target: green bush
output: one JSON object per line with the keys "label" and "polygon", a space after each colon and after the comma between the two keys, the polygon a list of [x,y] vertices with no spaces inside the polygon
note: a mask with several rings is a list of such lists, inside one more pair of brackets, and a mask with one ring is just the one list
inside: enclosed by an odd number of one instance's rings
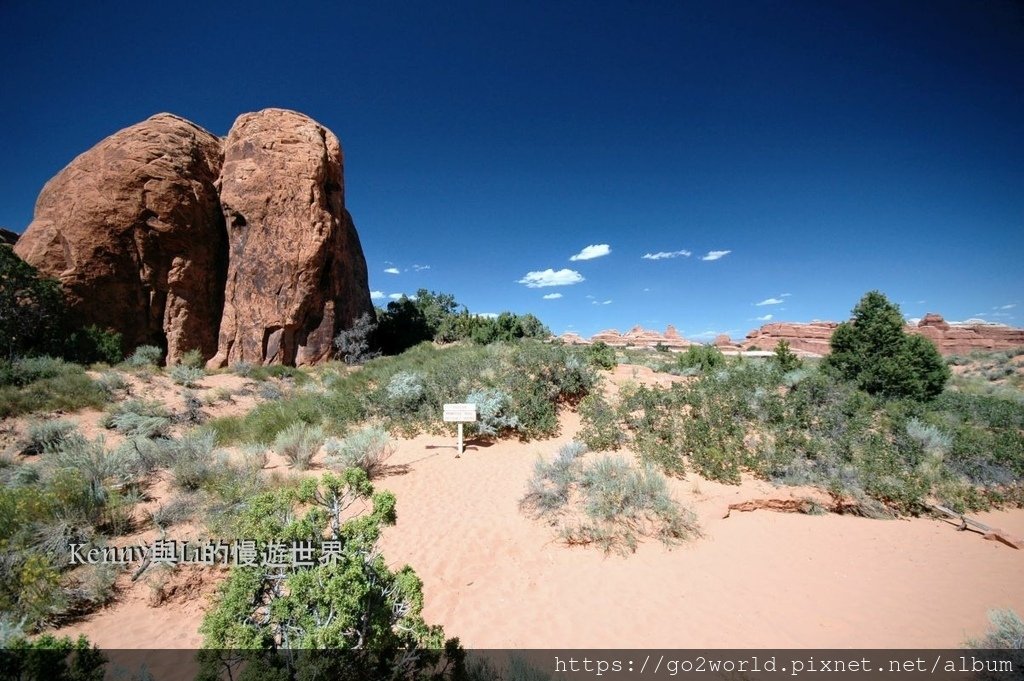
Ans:
{"label": "green bush", "polygon": [[789,342],[783,339],[777,343],[772,360],[779,370],[784,373],[788,373],[802,368],[802,361],[790,348]]}
{"label": "green bush", "polygon": [[686,352],[680,354],[677,360],[677,364],[680,369],[696,369],[704,373],[725,366],[726,362],[724,355],[716,347],[709,345],[691,345]]}
{"label": "green bush", "polygon": [[178,365],[188,367],[195,369],[203,369],[205,362],[201,350],[195,348],[184,353],[178,363]]}
{"label": "green bush", "polygon": [[59,411],[72,412],[86,407],[101,408],[107,401],[107,394],[98,384],[87,376],[82,368],[74,365],[67,365],[61,374],[43,378],[21,385],[0,385],[0,419],[28,413],[51,411]]}
{"label": "green bush", "polygon": [[215,437],[212,432],[198,431],[191,431],[180,438],[161,441],[159,445],[162,449],[161,458],[169,463],[172,479],[177,487],[188,492],[199,490],[212,480],[215,474]]}
{"label": "green bush", "polygon": [[[255,540],[262,551],[274,542],[302,540],[321,555],[328,541],[333,542],[330,560],[302,563],[285,556],[279,566],[234,567],[219,591],[217,601],[205,616],[200,630],[204,637],[204,647],[212,649],[311,649],[362,650],[367,656],[347,657],[346,678],[376,678],[376,671],[397,669],[404,659],[409,664],[402,678],[424,678],[428,670],[435,670],[446,644],[441,627],[427,625],[420,614],[423,606],[422,584],[410,567],[393,572],[376,548],[381,527],[395,523],[395,498],[389,492],[375,493],[363,470],[350,468],[341,477],[326,473],[321,480],[305,480],[299,488],[262,493],[249,500],[237,523],[242,536]],[[372,499],[373,512],[352,518],[342,516],[342,511],[355,501]],[[325,678],[339,678],[341,670],[320,669]],[[298,517],[295,507],[301,504],[310,510]],[[448,650],[454,652],[458,644],[450,640]],[[373,663],[377,668],[374,672],[363,666]],[[409,650],[418,652],[413,658],[407,657]]]}
{"label": "green bush", "polygon": [[602,341],[596,341],[587,347],[585,352],[587,360],[591,366],[601,369],[614,369],[617,365],[615,350]]}
{"label": "green bush", "polygon": [[97,362],[102,362],[112,365],[117,364],[124,360],[123,339],[122,334],[111,330],[101,328],[95,325],[91,325],[71,332],[66,338],[64,355],[82,364],[91,364]]}
{"label": "green bush", "polygon": [[625,443],[625,436],[614,407],[607,402],[599,393],[591,393],[580,402],[579,408],[582,424],[578,437],[591,451],[604,451],[616,449]]}
{"label": "green bush", "polygon": [[0,246],[0,357],[9,359],[19,355],[42,353],[60,354],[66,322],[66,312],[64,298],[57,280],[41,277],[36,269],[19,258],[11,248]]}
{"label": "green bush", "polygon": [[824,367],[837,375],[852,381],[868,393],[888,397],[906,397],[918,400],[932,399],[940,394],[951,374],[947,365],[932,342],[920,334],[906,334],[903,329],[904,321],[898,307],[887,300],[883,294],[873,291],[865,295],[854,309],[852,321],[840,324],[833,333],[831,340],[831,353],[824,361]]}

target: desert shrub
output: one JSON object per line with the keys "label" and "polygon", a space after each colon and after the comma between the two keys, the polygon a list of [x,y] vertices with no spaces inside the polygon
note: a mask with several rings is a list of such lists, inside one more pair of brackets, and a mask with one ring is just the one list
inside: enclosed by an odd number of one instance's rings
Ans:
{"label": "desert shrub", "polygon": [[[389,677],[400,668],[402,678],[421,678],[420,670],[434,670],[445,646],[442,628],[427,625],[422,618],[422,583],[410,567],[393,573],[376,547],[381,527],[395,523],[395,498],[389,492],[375,493],[364,471],[350,467],[341,477],[326,473],[321,480],[306,480],[297,488],[262,493],[251,499],[239,517],[238,530],[265,551],[273,542],[300,540],[308,542],[311,550],[323,550],[330,540],[333,559],[303,564],[286,558],[278,567],[234,567],[219,591],[217,601],[204,617],[201,629],[205,647],[213,649],[265,648],[331,648],[339,650],[363,649],[369,656],[346,656],[347,670],[319,669],[329,677],[372,678],[382,671]],[[372,512],[354,517],[342,515],[355,501],[372,499]],[[300,516],[294,507],[300,504],[310,509]],[[455,651],[458,642],[448,642],[448,651]],[[319,656],[326,665],[332,656]],[[373,662],[374,672],[364,666]]]}
{"label": "desert shrub", "polygon": [[426,391],[423,376],[416,372],[400,371],[392,376],[385,389],[386,409],[393,414],[407,414],[416,411],[424,400]]}
{"label": "desert shrub", "polygon": [[580,402],[579,411],[582,421],[582,425],[578,437],[592,451],[604,451],[616,449],[625,442],[625,436],[619,422],[618,415],[614,407],[610,404],[598,393],[591,393]]}
{"label": "desert shrub", "polygon": [[677,366],[681,369],[696,369],[704,373],[706,373],[718,368],[725,366],[726,362],[724,355],[716,347],[708,345],[691,345],[686,352],[679,354],[677,361]]}
{"label": "desert shrub", "polygon": [[507,430],[515,430],[519,424],[518,416],[510,412],[511,408],[511,400],[506,392],[496,389],[481,389],[469,393],[465,399],[465,403],[472,403],[477,405],[477,421],[467,424],[468,432],[488,437],[496,437]]}
{"label": "desert shrub", "polygon": [[71,422],[60,419],[48,421],[38,421],[30,424],[21,447],[21,453],[25,455],[34,455],[51,453],[59,449],[68,439],[78,435],[77,426]]}
{"label": "desert shrub", "polygon": [[197,425],[201,424],[205,421],[207,416],[202,410],[203,404],[202,400],[191,390],[187,389],[182,391],[183,411],[175,417],[178,422],[193,425]]}
{"label": "desert shrub", "polygon": [[247,467],[256,470],[261,470],[267,466],[268,462],[268,452],[266,446],[259,444],[253,444],[243,447],[243,454]]}
{"label": "desert shrub", "polygon": [[903,329],[904,321],[898,307],[889,301],[880,292],[872,291],[865,295],[853,310],[853,320],[840,324],[833,333],[830,341],[832,352],[824,361],[824,366],[837,375],[852,381],[868,393],[889,397],[907,397],[918,400],[929,400],[939,395],[950,376],[949,368],[930,340],[918,334],[906,334]]}
{"label": "desert shrub", "polygon": [[333,342],[338,357],[347,364],[352,365],[362,364],[371,359],[378,353],[370,352],[371,339],[377,327],[376,321],[370,313],[364,313],[354,321],[349,329],[344,330],[337,335]]}
{"label": "desert shrub", "polygon": [[205,376],[205,372],[201,368],[183,364],[177,364],[171,368],[170,375],[173,382],[179,385],[189,388],[193,388],[197,386],[199,381]]}
{"label": "desert shrub", "polygon": [[199,369],[202,369],[205,363],[201,350],[195,348],[184,353],[178,363],[178,365]]}
{"label": "desert shrub", "polygon": [[130,388],[122,374],[114,370],[105,370],[97,380],[97,384],[108,396],[112,396],[121,391],[126,391]]}
{"label": "desert shrub", "polygon": [[[601,457],[590,462],[583,462],[579,457],[583,450],[579,444],[563,448],[552,463],[538,462],[521,506],[536,516],[545,518],[553,524],[563,521],[560,531],[561,539],[570,544],[598,544],[605,552],[615,551],[623,553],[635,551],[638,545],[637,536],[652,536],[668,544],[699,534],[694,516],[672,499],[664,478],[651,466],[635,469],[626,460],[615,457]],[[574,498],[579,500],[578,506],[571,503]]]}
{"label": "desert shrub", "polygon": [[287,460],[291,466],[300,471],[308,469],[312,460],[323,444],[325,438],[323,428],[301,422],[297,422],[279,432],[274,440],[273,447],[276,452]]}
{"label": "desert shrub", "polygon": [[22,414],[49,411],[59,411],[72,412],[86,407],[101,408],[107,401],[107,395],[97,383],[88,377],[79,366],[61,375],[40,379],[19,387],[12,385],[0,386],[0,419]]}
{"label": "desert shrub", "polygon": [[0,363],[0,385],[25,386],[34,382],[79,373],[80,368],[59,358],[44,355],[20,358]]}
{"label": "desert shrub", "polygon": [[617,364],[615,350],[602,341],[598,341],[587,347],[585,353],[588,363],[592,366],[601,369],[613,369]]}
{"label": "desert shrub", "polygon": [[527,492],[520,503],[521,507],[539,517],[556,518],[558,514],[569,501],[573,485],[577,477],[576,460],[588,451],[586,445],[579,442],[571,442],[561,447],[552,461],[548,462],[539,457],[535,464],[533,477],[529,480]]}
{"label": "desert shrub", "polygon": [[159,505],[150,514],[150,521],[161,530],[165,530],[175,525],[186,522],[191,519],[199,509],[199,504],[193,496],[177,496],[167,502]]}
{"label": "desert shrub", "polygon": [[255,368],[251,362],[244,361],[240,361],[231,365],[230,369],[232,373],[242,377],[249,377]]}
{"label": "desert shrub", "polygon": [[326,465],[341,471],[351,467],[361,468],[366,474],[368,478],[373,479],[381,474],[386,467],[386,462],[395,451],[388,434],[383,428],[374,426],[361,429],[341,440],[331,438],[325,443]]}
{"label": "desert shrub", "polygon": [[791,349],[788,341],[783,339],[779,341],[774,349],[772,360],[776,367],[784,373],[788,373],[800,369],[802,365],[802,361]]}
{"label": "desert shrub", "polygon": [[139,368],[150,366],[159,366],[163,358],[163,350],[157,346],[147,345],[137,346],[126,362],[130,366]]}
{"label": "desert shrub", "polygon": [[215,436],[211,431],[195,430],[184,434],[181,438],[167,440],[161,443],[164,459],[169,463],[172,479],[176,486],[185,491],[195,491],[203,487],[215,474],[214,452],[215,448]]}
{"label": "desert shrub", "polygon": [[130,438],[141,437],[153,438],[158,437],[165,437],[169,434],[171,422],[167,416],[154,416],[128,411],[111,415],[104,421],[108,427]]}
{"label": "desert shrub", "polygon": [[989,611],[988,615],[990,626],[984,637],[976,640],[969,640],[964,644],[972,648],[987,650],[1024,650],[1024,620],[1011,609],[996,609]]}

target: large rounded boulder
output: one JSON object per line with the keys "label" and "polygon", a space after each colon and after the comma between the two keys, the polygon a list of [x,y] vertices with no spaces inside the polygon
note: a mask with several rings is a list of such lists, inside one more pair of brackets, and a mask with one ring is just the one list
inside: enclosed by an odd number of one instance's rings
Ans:
{"label": "large rounded boulder", "polygon": [[219,185],[220,199],[228,235],[228,266],[218,350],[208,365],[217,367],[240,361],[260,363],[308,364],[331,357],[333,337],[364,312],[372,312],[364,255],[350,215],[345,208],[342,148],[335,134],[303,114],[282,109],[269,109],[239,116],[224,143],[224,160]]}
{"label": "large rounded boulder", "polygon": [[226,235],[216,187],[221,167],[221,140],[196,125],[172,114],[159,114],[110,136],[76,158],[45,185],[37,201],[33,220],[14,247],[16,253],[43,273],[60,280],[76,322],[120,331],[128,349],[143,343],[166,347],[170,363],[189,350],[198,349],[208,358],[216,351],[226,269]]}

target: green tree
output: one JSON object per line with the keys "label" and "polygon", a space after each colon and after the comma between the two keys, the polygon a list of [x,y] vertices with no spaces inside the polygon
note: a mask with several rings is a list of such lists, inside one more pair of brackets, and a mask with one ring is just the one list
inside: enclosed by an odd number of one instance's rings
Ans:
{"label": "green tree", "polygon": [[[376,493],[363,470],[349,467],[341,476],[326,473],[320,480],[306,479],[300,486],[263,493],[252,500],[237,524],[238,536],[255,540],[262,551],[269,551],[272,545],[290,547],[299,542],[312,547],[316,558],[307,561],[295,560],[287,547],[279,565],[235,566],[220,590],[219,602],[205,615],[200,631],[204,636],[204,648],[216,650],[290,650],[329,649],[350,654],[308,659],[305,663],[317,666],[318,678],[425,678],[444,650],[457,650],[457,640],[445,641],[442,627],[427,625],[420,614],[423,606],[422,583],[409,566],[393,572],[376,547],[381,528],[396,523],[395,496],[389,492]],[[372,499],[372,512],[354,517],[347,510],[354,504]],[[343,665],[343,669],[324,669],[324,665]],[[303,516],[296,515],[296,507],[308,509]],[[295,669],[290,669],[285,678],[296,677]]]}
{"label": "green tree", "polygon": [[871,291],[862,298],[852,311],[852,320],[838,325],[831,338],[831,353],[824,362],[825,369],[854,383],[867,393],[890,397],[907,397],[919,400],[928,400],[940,394],[950,376],[950,372],[934,344],[922,335],[904,333],[904,320],[899,308],[878,291]]}
{"label": "green tree", "polygon": [[786,372],[792,371],[798,369],[802,366],[802,361],[790,348],[789,342],[782,338],[775,347],[772,360],[781,371]]}
{"label": "green tree", "polygon": [[64,298],[57,281],[39,276],[37,270],[17,256],[9,246],[0,245],[0,356],[10,358],[16,355],[43,353],[59,354],[66,314]]}

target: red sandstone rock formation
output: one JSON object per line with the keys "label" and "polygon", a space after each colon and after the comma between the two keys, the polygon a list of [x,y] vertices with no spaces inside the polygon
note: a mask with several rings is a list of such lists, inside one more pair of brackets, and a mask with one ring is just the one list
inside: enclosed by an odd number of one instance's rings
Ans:
{"label": "red sandstone rock formation", "polygon": [[596,333],[588,340],[582,338],[574,333],[563,334],[560,338],[566,343],[577,344],[585,344],[603,342],[610,346],[621,347],[655,348],[661,346],[672,349],[684,349],[694,344],[683,338],[673,326],[669,324],[664,334],[653,331],[647,330],[640,326],[636,326],[623,334],[614,329],[606,330]]}
{"label": "red sandstone rock formation", "polygon": [[[993,350],[1010,349],[1024,346],[1024,330],[1001,325],[980,322],[967,324],[949,324],[939,314],[929,313],[915,325],[906,325],[905,330],[909,333],[918,333],[932,340],[943,355],[965,354],[975,350]],[[743,349],[773,350],[779,340],[788,340],[792,349],[822,355],[830,351],[829,340],[838,322],[813,322],[808,324],[794,323],[772,323],[750,332],[742,344]]]}
{"label": "red sandstone rock formation", "polygon": [[242,360],[261,363],[308,364],[331,356],[333,337],[362,313],[372,311],[365,260],[352,220],[344,205],[343,160],[340,143],[333,133],[304,115],[276,108],[238,117],[225,142],[220,194],[229,237],[229,262],[218,351],[208,364],[215,367]]}
{"label": "red sandstone rock formation", "polygon": [[334,134],[302,114],[276,109],[240,116],[225,142],[176,115],[160,114],[112,135],[81,155],[46,184],[37,201],[34,219],[13,249],[20,257],[61,282],[76,321],[122,332],[127,350],[144,343],[166,346],[168,364],[197,348],[213,367],[239,360],[306,364],[330,357],[333,337],[362,313],[371,311],[365,259],[349,213],[345,210],[341,146]]}
{"label": "red sandstone rock formation", "polygon": [[159,114],[112,135],[78,157],[45,185],[36,203],[34,219],[14,247],[17,254],[45,274],[60,280],[73,315],[81,324],[94,324],[121,332],[128,349],[141,344],[167,345],[169,363],[196,347],[207,357],[215,353],[224,282],[226,247],[223,224],[215,186],[221,164],[220,140],[201,128],[171,114]]}
{"label": "red sandstone rock formation", "polygon": [[768,351],[773,350],[780,340],[788,340],[791,350],[821,355],[827,354],[829,350],[829,340],[834,330],[839,324],[832,322],[812,322],[807,324],[793,323],[777,323],[767,324],[747,334],[746,338],[740,345],[745,350],[758,349]]}

